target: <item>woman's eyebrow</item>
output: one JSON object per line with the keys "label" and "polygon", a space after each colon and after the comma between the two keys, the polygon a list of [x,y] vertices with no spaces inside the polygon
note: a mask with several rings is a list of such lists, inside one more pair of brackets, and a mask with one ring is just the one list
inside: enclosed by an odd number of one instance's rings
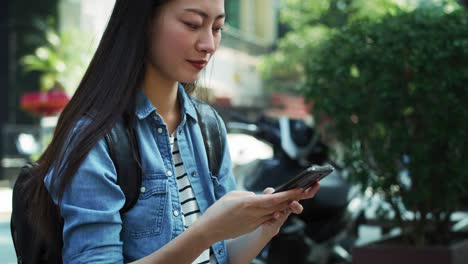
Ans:
{"label": "woman's eyebrow", "polygon": [[[209,15],[205,12],[202,10],[194,8],[187,8],[183,11],[195,13],[203,17],[204,18],[209,18]],[[225,18],[225,14],[223,13],[216,16],[215,20],[216,20],[220,19]]]}

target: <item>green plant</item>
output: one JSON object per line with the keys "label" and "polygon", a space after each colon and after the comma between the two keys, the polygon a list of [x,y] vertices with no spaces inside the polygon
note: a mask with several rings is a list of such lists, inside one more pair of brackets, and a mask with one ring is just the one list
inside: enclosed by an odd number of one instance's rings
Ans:
{"label": "green plant", "polygon": [[448,10],[452,10],[460,8],[455,0],[371,0],[315,0],[311,1],[295,0],[280,0],[281,7],[280,14],[280,20],[283,26],[287,31],[285,35],[281,37],[274,52],[262,57],[259,69],[267,89],[274,91],[285,91],[297,93],[300,88],[304,83],[305,75],[304,66],[308,57],[313,56],[317,46],[336,30],[346,26],[355,21],[361,19],[378,20],[382,17],[389,14],[395,14],[401,11],[409,11],[419,7],[438,7]]}
{"label": "green plant", "polygon": [[353,179],[375,193],[379,193],[391,208],[382,208],[385,216],[401,229],[406,241],[415,245],[448,243],[450,239],[451,215],[467,204],[468,168],[468,140],[466,134],[468,127],[468,11],[458,10],[449,14],[439,9],[425,9],[388,16],[379,21],[359,20],[332,35],[307,62],[305,69],[306,81],[303,91],[306,96],[314,100],[314,115],[331,117],[330,129],[345,146],[345,165],[350,169]]}
{"label": "green plant", "polygon": [[53,22],[36,21],[36,25],[44,32],[44,39],[40,40],[41,45],[38,46],[33,53],[22,57],[20,62],[25,72],[37,71],[41,73],[40,78],[40,91],[46,91],[59,85],[63,85],[69,93],[72,93],[77,86],[92,56],[92,49],[91,42],[84,33],[74,29],[61,32],[56,30]]}

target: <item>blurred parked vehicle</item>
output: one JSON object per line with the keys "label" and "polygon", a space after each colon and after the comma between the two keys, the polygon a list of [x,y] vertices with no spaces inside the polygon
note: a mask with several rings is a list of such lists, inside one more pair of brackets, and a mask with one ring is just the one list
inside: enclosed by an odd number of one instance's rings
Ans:
{"label": "blurred parked vehicle", "polygon": [[14,178],[19,172],[20,168],[30,161],[32,156],[41,151],[40,136],[40,127],[36,126],[20,125],[9,124],[3,127],[2,133],[2,137],[4,149],[1,159],[1,170],[2,168],[1,179],[10,181],[13,185]]}
{"label": "blurred parked vehicle", "polygon": [[[239,133],[252,136],[270,146],[272,150],[271,155],[267,158],[268,149],[258,143],[254,148],[262,157],[237,166],[234,171],[239,187],[246,190],[261,193],[266,187],[277,187],[307,167],[313,164],[322,165],[328,163],[333,165],[336,169],[334,173],[321,181],[321,188],[314,199],[301,202],[304,207],[304,212],[298,216],[291,216],[282,228],[279,235],[275,237],[256,259],[254,263],[351,263],[350,249],[357,237],[357,228],[363,216],[363,206],[362,199],[358,190],[349,184],[344,176],[344,171],[329,159],[329,148],[322,143],[312,127],[307,125],[303,120],[295,120],[284,117],[278,118],[260,117],[256,122],[251,122],[240,115],[232,114],[227,126],[229,134],[227,140],[234,140]],[[241,155],[233,155],[234,162],[241,159]],[[237,147],[240,142],[230,142],[230,146]],[[244,156],[251,154],[244,151]]]}

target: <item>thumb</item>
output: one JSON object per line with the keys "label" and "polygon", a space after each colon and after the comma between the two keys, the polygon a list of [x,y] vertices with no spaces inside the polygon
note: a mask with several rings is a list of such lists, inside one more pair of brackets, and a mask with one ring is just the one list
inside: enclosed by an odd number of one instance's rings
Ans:
{"label": "thumb", "polygon": [[265,194],[271,194],[276,190],[274,188],[270,187],[266,188],[263,192]]}

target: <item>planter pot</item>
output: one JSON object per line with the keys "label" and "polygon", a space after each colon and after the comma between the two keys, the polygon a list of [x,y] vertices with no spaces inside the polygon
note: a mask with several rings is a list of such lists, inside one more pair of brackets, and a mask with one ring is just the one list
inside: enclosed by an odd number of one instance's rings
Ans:
{"label": "planter pot", "polygon": [[421,263],[428,264],[464,264],[468,263],[468,235],[464,233],[464,239],[460,239],[448,246],[437,246],[419,247],[400,245],[394,242],[395,238],[353,248],[352,255],[354,264],[396,264],[417,264]]}
{"label": "planter pot", "polygon": [[32,92],[26,93],[21,96],[20,103],[21,108],[24,110],[39,116],[52,116],[57,114],[64,109],[70,99],[68,95],[63,91],[59,89],[53,89],[46,92]]}

